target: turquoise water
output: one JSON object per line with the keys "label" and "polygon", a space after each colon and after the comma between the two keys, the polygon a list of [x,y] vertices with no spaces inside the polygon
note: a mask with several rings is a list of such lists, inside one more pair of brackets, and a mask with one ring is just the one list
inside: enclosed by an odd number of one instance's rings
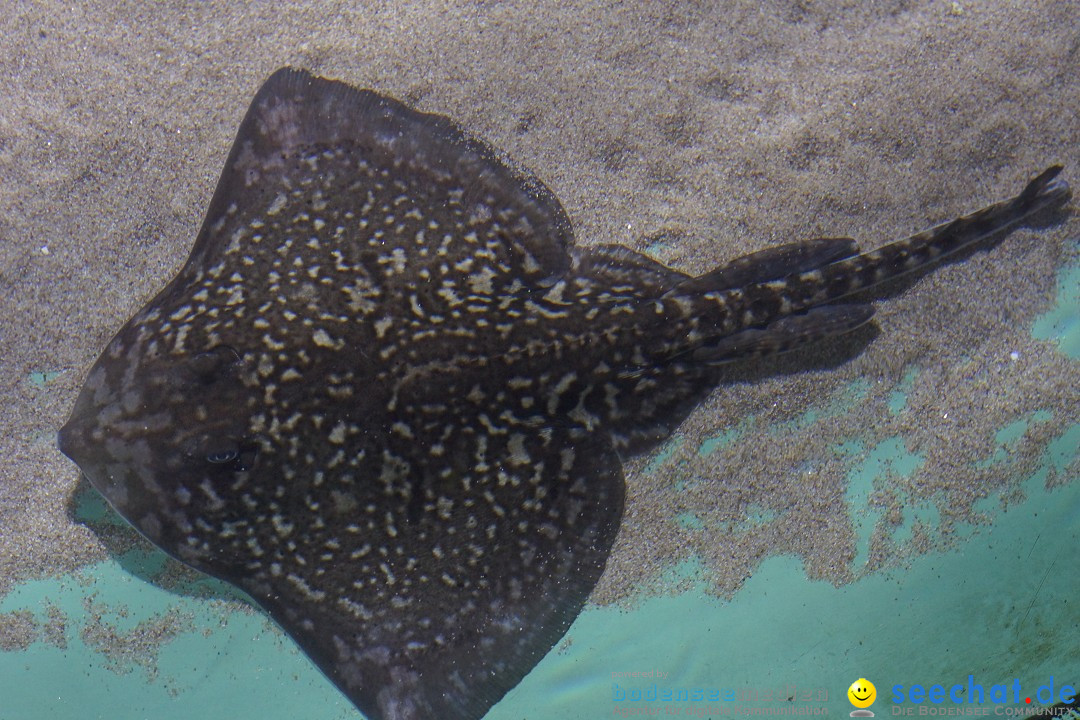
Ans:
{"label": "turquoise water", "polygon": [[[826,708],[832,716],[851,711],[845,689],[861,676],[877,685],[876,715],[894,715],[893,687],[964,685],[1020,687],[1022,697],[1080,682],[1080,604],[1074,554],[1080,546],[1080,481],[1045,490],[1047,474],[1076,462],[1080,425],[1073,425],[1048,446],[1041,469],[1022,483],[1022,502],[1010,502],[1005,512],[998,497],[987,498],[979,509],[995,515],[993,525],[957,529],[963,539],[954,550],[918,556],[904,568],[868,574],[842,588],[807,580],[799,560],[783,556],[767,559],[729,602],[709,597],[698,587],[670,597],[642,597],[629,609],[588,607],[566,637],[488,716],[492,720],[599,718],[644,711],[667,715],[717,717],[750,707],[800,706]],[[235,718],[357,718],[357,712],[262,613],[237,608],[231,589],[207,578],[171,591],[145,579],[161,573],[165,556],[147,548],[84,569],[75,576],[24,583],[0,600],[0,613],[22,613],[50,630],[23,649],[0,652],[0,678],[7,679],[0,694],[0,720],[113,718],[120,720],[189,718],[196,714]],[[847,499],[860,541],[854,569],[858,575],[878,515],[867,503],[873,479],[888,469],[902,478],[921,462],[897,439],[878,444],[850,474]],[[1062,271],[1057,306],[1034,325],[1033,336],[1057,341],[1065,354],[1080,359],[1080,267]],[[631,695],[656,690],[700,689],[759,700],[633,702]],[[937,509],[930,505],[906,507],[906,522],[892,531],[896,544],[910,540],[916,520],[934,527]],[[999,430],[993,463],[1007,455],[1010,445],[1030,424],[1048,420],[1036,412]],[[79,514],[94,522],[118,521],[93,494],[79,497]],[[673,582],[697,576],[693,562],[666,571]],[[912,369],[896,389],[889,408],[903,408],[905,386],[918,372]]]}
{"label": "turquoise water", "polygon": [[[970,673],[984,686],[1016,680],[1033,692],[1053,675],[1061,684],[1080,677],[1080,603],[1071,564],[1080,541],[1080,484],[1074,483],[1051,493],[1042,492],[1046,475],[1039,473],[1024,484],[1029,500],[1000,515],[992,528],[983,528],[958,550],[919,557],[904,571],[873,575],[844,587],[807,581],[799,560],[778,556],[765,561],[730,603],[719,602],[696,590],[673,597],[647,599],[631,612],[597,608],[586,610],[570,630],[573,643],[565,652],[552,654],[490,714],[493,720],[511,720],[528,707],[530,718],[593,718],[613,715],[614,706],[636,704],[613,702],[613,682],[623,688],[657,686],[750,689],[762,694],[795,686],[796,692],[827,693],[827,701],[806,704],[825,706],[834,715],[851,711],[845,689],[861,676],[874,682],[882,699],[893,685],[962,683]],[[620,680],[611,673],[653,670],[669,673],[667,680]],[[723,703],[655,703],[653,707],[689,707]],[[777,702],[728,702],[728,706],[776,706]],[[1080,442],[1080,428],[1074,428],[1061,444]]]}

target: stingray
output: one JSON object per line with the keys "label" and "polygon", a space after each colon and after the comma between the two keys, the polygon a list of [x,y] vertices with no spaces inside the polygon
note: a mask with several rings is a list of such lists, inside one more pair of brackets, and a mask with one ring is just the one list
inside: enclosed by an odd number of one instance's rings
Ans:
{"label": "stingray", "polygon": [[441,116],[416,111],[389,97],[286,67],[272,75],[256,95],[241,125],[189,259],[173,280],[119,330],[90,371],[58,444],[110,504],[146,538],[177,560],[241,588],[273,618],[352,702],[371,720],[478,719],[529,672],[565,633],[601,576],[620,523],[624,498],[622,459],[662,441],[719,382],[722,367],[850,332],[871,320],[872,306],[851,294],[937,260],[1071,197],[1055,166],[1034,178],[1018,196],[863,254],[851,238],[821,238],[765,249],[693,278],[618,245],[574,246],[569,218],[549,189]]}

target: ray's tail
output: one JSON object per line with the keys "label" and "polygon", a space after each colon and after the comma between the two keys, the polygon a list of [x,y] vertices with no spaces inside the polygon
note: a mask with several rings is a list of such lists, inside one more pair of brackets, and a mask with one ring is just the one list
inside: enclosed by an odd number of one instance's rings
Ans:
{"label": "ray's tail", "polygon": [[849,294],[904,274],[947,256],[983,239],[1013,226],[1033,214],[1067,200],[1072,195],[1068,184],[1057,176],[1063,167],[1056,165],[1047,169],[1031,181],[1019,195],[874,250],[818,268],[769,282],[765,286],[783,290],[789,297],[794,309],[810,307],[841,298]]}
{"label": "ray's tail", "polygon": [[1039,211],[1066,203],[1071,196],[1070,186],[1058,176],[1062,167],[1056,164],[1035,177],[1019,195],[860,255],[854,240],[830,238],[794,243],[752,254],[673,288],[669,294],[693,295],[716,302],[724,311],[716,336],[696,348],[691,355],[698,361],[717,364],[764,354],[783,352],[823,338],[852,331],[871,319],[874,310],[868,304],[830,304],[851,294],[915,270],[946,257],[989,236],[1010,228]]}

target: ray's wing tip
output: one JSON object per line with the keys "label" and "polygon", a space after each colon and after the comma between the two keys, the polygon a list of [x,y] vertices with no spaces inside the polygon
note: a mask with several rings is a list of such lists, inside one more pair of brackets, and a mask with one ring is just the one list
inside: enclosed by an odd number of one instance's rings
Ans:
{"label": "ray's wing tip", "polygon": [[306,69],[289,66],[282,66],[268,76],[260,86],[253,100],[253,105],[265,98],[271,96],[283,97],[309,92],[313,86],[320,83],[337,84],[341,83],[318,76]]}
{"label": "ray's wing tip", "polygon": [[308,81],[314,78],[314,75],[306,69],[287,65],[279,68],[268,77],[264,84],[275,83],[283,83]]}

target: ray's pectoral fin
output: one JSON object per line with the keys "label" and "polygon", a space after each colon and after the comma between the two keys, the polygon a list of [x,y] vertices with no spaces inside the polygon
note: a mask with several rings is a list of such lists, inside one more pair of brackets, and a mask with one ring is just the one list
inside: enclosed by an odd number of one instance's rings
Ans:
{"label": "ray's pectoral fin", "polygon": [[250,578],[239,583],[259,600],[336,685],[372,720],[476,720],[527,674],[564,635],[600,577],[619,524],[624,499],[621,465],[611,446],[593,439],[571,441],[556,429],[531,437],[514,453],[506,453],[483,474],[473,471],[451,481],[456,487],[461,481],[477,489],[476,502],[441,495],[417,521],[396,526],[392,540],[370,537],[351,551],[360,557],[327,571],[330,577],[308,576],[269,581]]}
{"label": "ray's pectoral fin", "polygon": [[[264,238],[276,236],[280,230],[297,233],[312,213],[339,233],[348,229],[356,210],[402,217],[418,213],[425,222],[458,220],[478,237],[469,240],[463,229],[458,236],[446,235],[439,252],[444,261],[470,259],[486,232],[498,237],[487,248],[494,253],[491,264],[514,269],[513,280],[547,287],[567,270],[573,229],[558,199],[538,179],[501,162],[487,145],[471,138],[447,117],[419,112],[389,97],[285,67],[267,79],[254,98],[240,128],[181,280],[193,277],[227,253],[241,251],[257,256]],[[414,235],[397,247],[408,257],[419,252],[423,236]],[[342,242],[336,247],[349,260],[361,249]],[[424,216],[437,207],[439,215]]]}

